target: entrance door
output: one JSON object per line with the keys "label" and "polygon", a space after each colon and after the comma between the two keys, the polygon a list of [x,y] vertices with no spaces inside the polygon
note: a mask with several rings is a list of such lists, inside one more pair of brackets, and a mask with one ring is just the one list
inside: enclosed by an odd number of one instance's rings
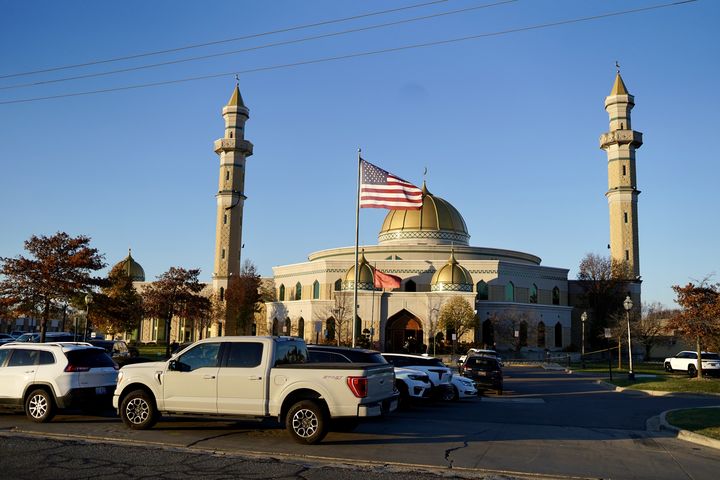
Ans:
{"label": "entrance door", "polygon": [[424,334],[420,320],[406,310],[402,310],[387,320],[386,329],[386,346],[385,350],[389,352],[416,353],[425,353],[423,347]]}

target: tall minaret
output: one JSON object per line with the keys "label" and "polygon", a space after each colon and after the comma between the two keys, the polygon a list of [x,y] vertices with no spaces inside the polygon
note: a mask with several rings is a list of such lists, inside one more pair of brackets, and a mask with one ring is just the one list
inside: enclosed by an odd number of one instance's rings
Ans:
{"label": "tall minaret", "polygon": [[627,262],[633,279],[639,280],[640,274],[639,263],[638,216],[637,202],[640,192],[637,188],[635,152],[642,144],[642,133],[632,130],[630,113],[634,105],[634,98],[627,90],[618,69],[616,79],[609,96],[605,100],[605,108],[609,115],[609,131],[600,136],[600,148],[607,152],[608,162],[608,190],[606,194],[609,206],[610,228],[610,254],[613,259]]}
{"label": "tall minaret", "polygon": [[[213,280],[213,289],[223,297],[231,276],[239,276],[241,258],[243,209],[245,197],[244,192],[245,166],[246,158],[252,155],[253,144],[244,139],[244,126],[249,117],[249,110],[244,104],[237,84],[228,103],[222,110],[222,115],[225,121],[225,132],[223,137],[214,142],[214,151],[219,155],[220,161],[219,184],[216,196],[217,202],[215,254]],[[235,334],[232,325],[226,325],[226,334]]]}

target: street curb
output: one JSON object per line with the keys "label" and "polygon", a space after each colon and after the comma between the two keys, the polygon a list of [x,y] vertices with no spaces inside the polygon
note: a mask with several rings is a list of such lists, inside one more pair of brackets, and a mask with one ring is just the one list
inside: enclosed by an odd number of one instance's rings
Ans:
{"label": "street curb", "polygon": [[[686,409],[674,409],[662,412],[659,417],[660,427],[661,430],[668,430],[676,433],[678,439],[716,449],[720,449],[720,441],[709,437],[676,427],[670,424],[667,420],[666,415],[671,412],[681,410],[688,410]],[[697,407],[698,408],[718,408],[719,406]]]}
{"label": "street curb", "polygon": [[652,396],[660,396],[675,395],[704,397],[711,396],[720,397],[720,394],[711,392],[704,393],[700,392],[687,392],[669,391],[647,390],[643,390],[635,388],[623,387],[617,386],[601,380],[596,380],[596,383],[601,384],[615,391],[620,392],[628,391],[633,392],[640,392]]}

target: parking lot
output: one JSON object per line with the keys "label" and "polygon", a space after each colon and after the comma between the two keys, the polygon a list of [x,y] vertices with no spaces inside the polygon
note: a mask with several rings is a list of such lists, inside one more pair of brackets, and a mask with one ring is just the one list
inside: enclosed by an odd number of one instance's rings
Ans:
{"label": "parking lot", "polygon": [[318,459],[322,461],[343,462],[353,461],[446,469],[528,473],[595,478],[714,479],[720,466],[720,451],[685,443],[664,432],[647,430],[646,421],[668,409],[720,404],[720,397],[682,396],[654,397],[636,392],[614,392],[597,383],[593,377],[527,367],[506,367],[505,395],[489,395],[462,401],[422,405],[362,424],[354,433],[330,433],[320,445],[304,446],[292,442],[285,431],[271,421],[262,422],[200,419],[180,417],[165,418],[149,431],[128,430],[111,412],[96,416],[87,416],[74,412],[59,415],[49,424],[30,423],[23,415],[3,412],[0,416],[0,430],[5,432],[148,446],[168,446],[203,451],[261,454],[270,457]]}

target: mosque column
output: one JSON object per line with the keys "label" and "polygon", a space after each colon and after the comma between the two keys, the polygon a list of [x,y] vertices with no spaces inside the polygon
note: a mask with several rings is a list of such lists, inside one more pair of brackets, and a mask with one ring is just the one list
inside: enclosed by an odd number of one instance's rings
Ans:
{"label": "mosque column", "polygon": [[610,228],[610,253],[613,260],[626,262],[632,279],[639,280],[638,198],[640,192],[637,188],[635,152],[642,144],[642,133],[632,130],[630,113],[634,105],[634,97],[628,91],[618,70],[614,85],[609,95],[605,100],[605,108],[609,115],[609,131],[600,136],[600,148],[607,152],[608,164],[608,190],[606,194],[609,206]]}
{"label": "mosque column", "polygon": [[[222,114],[225,121],[225,129],[224,136],[214,142],[214,151],[219,155],[220,165],[218,191],[216,195],[217,203],[215,252],[213,278],[213,291],[224,299],[224,294],[232,277],[239,276],[241,269],[242,231],[243,210],[245,198],[244,187],[246,158],[253,154],[253,144],[244,139],[245,122],[249,119],[249,109],[245,106],[237,84],[228,103],[223,107]],[[223,333],[229,335],[244,333],[237,331],[237,325],[226,321]]]}

